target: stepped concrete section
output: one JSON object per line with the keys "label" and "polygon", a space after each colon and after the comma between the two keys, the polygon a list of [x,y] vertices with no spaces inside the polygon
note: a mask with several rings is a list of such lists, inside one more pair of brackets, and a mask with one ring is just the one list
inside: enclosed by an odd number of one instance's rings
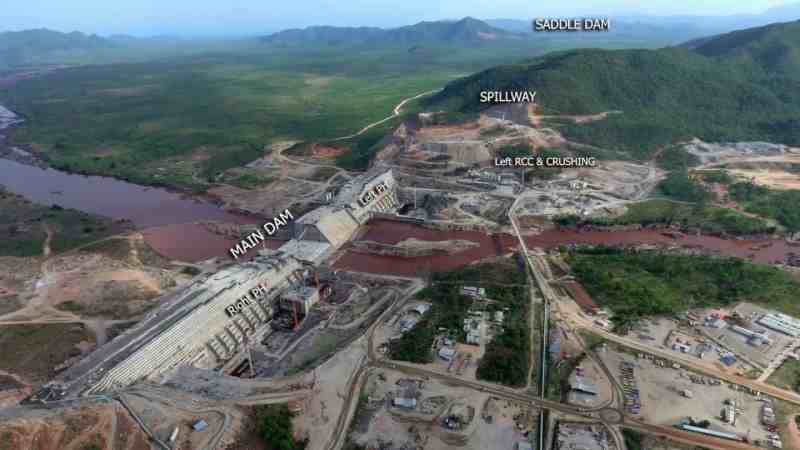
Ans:
{"label": "stepped concrete section", "polygon": [[[271,301],[292,282],[296,271],[301,270],[301,264],[293,257],[280,254],[274,254],[267,258],[259,259],[223,270],[208,279],[202,286],[203,294],[195,300],[196,306],[191,311],[130,355],[112,369],[93,387],[92,391],[102,391],[126,386],[144,378],[165,373],[181,365],[215,367],[234,355],[246,341],[271,319],[272,313]],[[253,294],[253,290],[263,286],[265,290],[259,294]],[[230,309],[234,304],[242,307]],[[241,302],[244,297],[250,301]]]}
{"label": "stepped concrete section", "polygon": [[[346,209],[359,224],[364,224],[376,213],[385,213],[394,211],[399,205],[399,201],[397,197],[397,182],[391,170],[370,172],[356,179],[352,180],[340,189],[333,203]],[[366,203],[362,203],[368,193],[374,194]],[[386,186],[386,190],[378,190],[379,186]]]}
{"label": "stepped concrete section", "polygon": [[391,170],[368,173],[350,181],[341,188],[330,205],[326,205],[309,212],[297,220],[295,227],[295,239],[299,241],[310,241],[325,242],[337,249],[349,241],[359,228],[376,214],[394,212],[400,204],[397,193],[397,183]]}
{"label": "stepped concrete section", "polygon": [[334,247],[339,248],[351,238],[358,228],[360,224],[344,209],[329,205],[316,209],[306,214],[297,221],[299,229],[297,240],[326,242]]}
{"label": "stepped concrete section", "polygon": [[265,328],[272,319],[272,300],[291,285],[303,282],[303,264],[295,258],[277,251],[267,256],[259,256],[248,262],[227,267],[210,276],[200,276],[182,290],[165,295],[159,307],[138,324],[94,352],[56,379],[53,385],[64,393],[101,392],[123,387],[151,376],[161,375],[181,365],[190,365],[209,368],[218,367],[237,353],[248,339]]}
{"label": "stepped concrete section", "polygon": [[[157,377],[185,365],[206,368],[220,368],[239,354],[249,342],[260,339],[273,317],[273,308],[279,296],[304,285],[309,267],[320,263],[352,238],[360,226],[377,214],[393,213],[399,205],[396,181],[391,170],[383,171],[377,170],[354,179],[340,189],[330,204],[313,210],[297,220],[293,227],[294,238],[276,251],[262,251],[253,260],[229,266],[210,276],[201,276],[180,291],[164,296],[159,307],[138,324],[91,354],[66,372],[49,387],[58,395],[112,391],[151,377]],[[318,294],[304,295],[303,309],[306,314],[313,305]]]}

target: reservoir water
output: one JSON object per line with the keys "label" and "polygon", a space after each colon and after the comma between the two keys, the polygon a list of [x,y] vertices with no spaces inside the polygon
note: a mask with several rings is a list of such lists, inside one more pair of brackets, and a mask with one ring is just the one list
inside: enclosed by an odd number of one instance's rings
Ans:
{"label": "reservoir water", "polygon": [[34,202],[46,205],[57,204],[61,206],[117,219],[126,219],[131,221],[138,227],[146,227],[202,221],[220,221],[238,223],[249,222],[246,217],[224,211],[216,205],[162,189],[145,187],[111,178],[70,174],[50,168],[42,168],[0,158],[0,184],[10,191],[25,197]]}

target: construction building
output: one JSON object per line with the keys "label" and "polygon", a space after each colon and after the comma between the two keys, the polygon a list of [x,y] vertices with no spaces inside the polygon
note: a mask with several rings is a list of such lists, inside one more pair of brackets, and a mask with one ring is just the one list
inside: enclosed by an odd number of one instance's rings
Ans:
{"label": "construction building", "polygon": [[319,302],[320,298],[320,291],[314,286],[296,286],[289,290],[288,290],[281,294],[280,299],[281,303],[287,308],[293,311],[297,311],[298,314],[305,316],[310,312],[311,308]]}
{"label": "construction building", "polygon": [[305,214],[293,223],[292,239],[282,246],[280,250],[303,261],[318,264],[350,240],[361,226],[378,213],[393,213],[400,205],[397,193],[397,186],[392,170],[380,172],[371,172],[352,180],[339,189],[338,193],[332,197],[330,204],[319,207]]}
{"label": "construction building", "polygon": [[612,447],[609,440],[609,435],[607,430],[604,425],[593,423],[571,422],[559,422],[557,426],[557,431],[554,448],[558,450],[573,450],[577,449],[586,450],[608,450]]}
{"label": "construction building", "polygon": [[356,179],[352,180],[340,188],[333,202],[336,207],[345,209],[356,221],[359,225],[363,225],[376,213],[388,213],[393,212],[400,206],[397,190],[397,183],[391,169],[385,171],[368,173]]}
{"label": "construction building", "polygon": [[719,438],[732,440],[742,442],[745,440],[742,437],[736,434],[727,432],[708,429],[695,426],[683,423],[678,425],[678,428],[688,431],[694,432]]}
{"label": "construction building", "polygon": [[772,341],[766,333],[762,333],[758,332],[736,325],[732,325],[731,329],[736,332],[747,338],[748,342],[752,345],[756,346],[766,344],[768,345],[772,343]]}
{"label": "construction building", "polygon": [[145,329],[138,330],[140,345],[132,344],[126,349],[120,349],[120,360],[93,386],[92,391],[102,391],[128,385],[145,378],[165,373],[181,365],[190,365],[207,368],[215,368],[232,358],[248,341],[267,329],[266,325],[271,321],[273,314],[273,300],[282,291],[293,284],[303,284],[303,267],[297,259],[279,252],[255,258],[251,261],[224,269],[205,279],[197,280],[180,292],[180,308],[158,321],[149,321]]}
{"label": "construction building", "polygon": [[293,224],[292,239],[276,251],[263,250],[252,260],[227,267],[212,275],[199,277],[178,292],[165,295],[158,308],[135,326],[97,350],[72,367],[53,383],[53,390],[80,392],[102,392],[126,386],[147,378],[160,376],[184,365],[213,369],[222,367],[240,353],[249,343],[262,341],[278,311],[288,306],[292,325],[296,329],[299,315],[305,317],[320,299],[320,285],[314,273],[316,266],[352,238],[358,228],[377,213],[390,213],[398,206],[397,187],[392,170],[369,173],[354,179],[340,189],[331,202],[304,215]]}
{"label": "construction building", "polygon": [[756,323],[795,338],[800,336],[800,320],[782,313],[769,313],[761,317]]}

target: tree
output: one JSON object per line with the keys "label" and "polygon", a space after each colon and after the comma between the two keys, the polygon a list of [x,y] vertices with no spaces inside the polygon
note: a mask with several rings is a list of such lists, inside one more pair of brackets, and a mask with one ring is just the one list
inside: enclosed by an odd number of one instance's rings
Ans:
{"label": "tree", "polygon": [[269,446],[274,450],[296,450],[297,448],[293,435],[292,416],[291,412],[286,404],[268,405],[259,407],[256,412],[258,432]]}

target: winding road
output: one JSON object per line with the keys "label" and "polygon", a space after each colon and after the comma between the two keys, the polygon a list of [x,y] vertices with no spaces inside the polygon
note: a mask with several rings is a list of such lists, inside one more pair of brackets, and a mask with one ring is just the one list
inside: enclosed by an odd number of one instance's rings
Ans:
{"label": "winding road", "polygon": [[362,135],[371,129],[388,121],[400,115],[404,106],[409,102],[420,98],[440,91],[442,89],[434,89],[402,100],[394,109],[392,114],[381,120],[372,123],[366,126],[359,131],[353,134],[332,139],[331,142],[346,140]]}

